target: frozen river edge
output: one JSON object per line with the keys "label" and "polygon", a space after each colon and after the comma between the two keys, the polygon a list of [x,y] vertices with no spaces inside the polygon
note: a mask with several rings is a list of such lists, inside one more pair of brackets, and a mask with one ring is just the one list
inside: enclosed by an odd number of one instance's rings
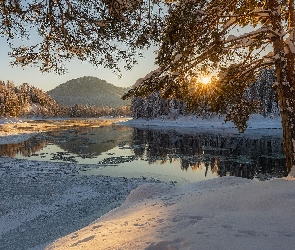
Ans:
{"label": "frozen river edge", "polygon": [[27,250],[29,249],[40,250],[53,241],[86,226],[107,212],[121,205],[131,191],[138,186],[151,181],[140,179],[115,178],[106,176],[84,176],[79,174],[78,170],[83,169],[83,165],[79,165],[64,163],[39,162],[23,160],[13,159],[6,157],[1,157],[0,172],[0,236],[0,250]]}
{"label": "frozen river edge", "polygon": [[[43,162],[15,159],[8,157],[0,157],[0,250],[41,250],[55,240],[88,225],[99,217],[122,204],[131,190],[145,183],[154,182],[150,180],[118,178],[103,176],[87,176],[78,174],[86,166],[68,163],[61,163]],[[105,126],[120,121],[126,121],[126,118],[104,118],[102,119],[64,119],[44,120],[24,119],[0,119],[0,144],[16,143],[25,141],[36,133],[57,129],[62,125],[65,130],[73,126]]]}

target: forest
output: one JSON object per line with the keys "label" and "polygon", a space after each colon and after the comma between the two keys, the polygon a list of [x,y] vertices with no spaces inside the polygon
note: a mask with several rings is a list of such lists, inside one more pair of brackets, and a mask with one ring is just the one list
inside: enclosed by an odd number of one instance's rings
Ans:
{"label": "forest", "polygon": [[17,87],[12,81],[3,82],[5,81],[0,81],[0,117],[40,117],[44,118],[57,117],[83,117],[85,118],[90,117],[113,116],[125,116],[130,115],[130,107],[126,106],[121,106],[113,108],[107,107],[97,107],[77,104],[70,106],[63,106],[58,104],[50,95],[38,88],[25,83]]}
{"label": "forest", "polygon": [[[161,97],[160,93],[156,92],[146,97],[133,97],[131,103],[131,111],[134,118],[139,118],[150,119],[159,117],[165,119],[163,118],[175,119],[182,115],[193,115],[205,118],[215,115],[220,115],[229,113],[230,106],[225,107],[225,109],[219,109],[219,112],[213,111],[211,97],[202,96],[202,98],[196,100],[192,108],[185,102],[176,98],[166,99]],[[255,107],[255,113],[259,113],[265,117],[274,116],[280,116],[280,110],[277,98],[277,93],[272,87],[275,81],[275,72],[273,68],[265,68],[260,73],[256,81],[246,89],[243,95],[243,100],[253,104]]]}
{"label": "forest", "polygon": [[[146,97],[133,97],[131,100],[131,106],[119,106],[114,108],[108,107],[98,107],[87,105],[76,104],[69,106],[59,105],[48,93],[26,83],[24,83],[20,86],[15,86],[12,81],[0,81],[0,117],[80,117],[122,116],[131,116],[136,119],[140,118],[149,119],[157,118],[170,119],[175,119],[180,116],[185,116],[192,115],[207,118],[214,115],[220,115],[225,114],[228,110],[221,110],[217,112],[212,111],[211,106],[210,99],[205,97],[197,100],[197,103],[191,108],[185,101],[174,98],[170,99],[165,99],[158,93],[153,93]],[[264,117],[280,115],[280,110],[277,98],[277,93],[272,87],[275,81],[275,72],[273,68],[266,68],[261,71],[257,80],[246,89],[243,96],[243,100],[256,104],[256,113],[262,114]]]}

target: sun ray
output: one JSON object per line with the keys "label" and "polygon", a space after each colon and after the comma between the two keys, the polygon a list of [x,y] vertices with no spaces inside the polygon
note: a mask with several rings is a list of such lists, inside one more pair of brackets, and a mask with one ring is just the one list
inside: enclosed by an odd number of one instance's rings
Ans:
{"label": "sun ray", "polygon": [[206,84],[210,83],[211,79],[211,77],[209,76],[205,76],[207,77],[203,77],[200,79],[201,83],[206,85]]}

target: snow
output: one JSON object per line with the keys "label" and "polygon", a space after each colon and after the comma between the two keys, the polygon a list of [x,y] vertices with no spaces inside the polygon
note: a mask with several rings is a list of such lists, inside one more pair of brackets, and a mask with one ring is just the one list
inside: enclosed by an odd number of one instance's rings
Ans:
{"label": "snow", "polygon": [[93,126],[93,127],[105,125],[109,125],[115,122],[121,122],[131,119],[127,117],[116,118],[110,117],[105,116],[100,118],[89,118],[85,119],[81,118],[56,118],[44,119],[38,118],[32,119],[4,118],[0,118],[0,144],[17,143],[25,141],[37,133],[52,130],[61,129],[62,126],[65,130],[66,129],[72,126]]}
{"label": "snow", "polygon": [[[47,249],[146,249],[150,250],[161,249],[200,249],[294,249],[295,239],[295,224],[293,220],[295,209],[294,168],[287,178],[260,182],[236,177],[224,177],[176,186],[163,183],[147,183],[143,180],[94,176],[80,178],[77,173],[78,165],[66,163],[36,162],[5,157],[0,159],[1,196],[0,205],[4,213],[0,213],[0,237],[2,249],[32,249],[36,250]],[[183,117],[176,120],[128,120],[119,124],[134,126],[172,127],[180,129],[188,129],[238,132],[231,122],[224,123],[222,118],[215,117],[208,120],[190,117],[188,120]],[[260,136],[266,131],[273,133],[282,133],[279,117],[265,118],[258,115],[250,116],[248,136]],[[0,140],[9,143],[13,135],[25,139],[29,135],[12,129],[12,135],[8,131],[0,134]],[[89,209],[88,216],[92,215],[91,219],[78,224],[78,217],[83,215],[85,207]],[[1,120],[0,124],[12,126],[25,123],[20,120],[16,121]],[[64,227],[68,228],[59,237],[56,233]],[[32,243],[25,243],[28,238]]]}
{"label": "snow", "polygon": [[0,125],[7,124],[12,124],[21,123],[22,121],[21,119],[15,118],[1,118],[0,121]]}
{"label": "snow", "polygon": [[[225,116],[214,116],[210,118],[205,119],[193,116],[183,116],[176,119],[169,119],[159,118],[147,120],[143,119],[132,119],[125,121],[116,123],[122,125],[136,127],[149,127],[154,129],[171,128],[175,129],[177,131],[183,131],[187,130],[199,132],[202,131],[217,132],[217,133],[221,131],[225,133],[239,133],[237,128],[233,122],[229,121],[225,122]],[[248,127],[244,133],[245,136],[254,137],[258,137],[264,136],[269,134],[274,135],[282,135],[281,117],[268,117],[266,118],[259,114],[255,114],[250,116],[248,123]]]}
{"label": "snow", "polygon": [[234,35],[230,34],[226,40],[226,42],[235,42],[236,44],[236,48],[238,48],[240,46],[247,46],[247,45],[249,41],[246,39],[245,41],[245,38],[254,38],[259,35],[259,34],[264,33],[268,31],[268,27],[264,26],[260,28],[259,28],[256,30],[242,34],[243,35],[237,36],[235,37]]}
{"label": "snow", "polygon": [[145,80],[149,79],[152,75],[156,74],[158,75],[162,73],[162,69],[160,68],[158,68],[148,73],[145,77],[141,78],[138,79],[134,85],[134,87],[136,87],[143,83]]}
{"label": "snow", "polygon": [[182,54],[180,53],[176,55],[174,59],[174,63],[175,62],[179,61],[182,57]]}
{"label": "snow", "polygon": [[55,242],[46,249],[97,249],[96,246],[102,249],[193,249],[224,249],[293,249],[295,241],[293,215],[295,211],[294,182],[285,180],[273,180],[265,182],[256,182],[234,177],[227,177],[187,184],[179,187],[173,187],[163,184],[149,184],[139,187],[131,192],[122,206],[106,214],[90,225]]}

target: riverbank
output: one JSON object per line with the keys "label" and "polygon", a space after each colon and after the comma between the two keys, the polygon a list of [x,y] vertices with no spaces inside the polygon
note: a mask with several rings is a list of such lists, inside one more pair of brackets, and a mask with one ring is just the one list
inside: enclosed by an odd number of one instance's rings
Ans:
{"label": "riverbank", "polygon": [[[1,250],[81,249],[179,249],[256,249],[293,249],[295,242],[295,224],[292,223],[295,210],[294,181],[295,171],[291,171],[288,178],[260,182],[234,177],[226,177],[183,185],[176,187],[162,183],[140,179],[115,178],[99,176],[80,176],[79,172],[84,166],[70,163],[57,163],[20,160],[3,157],[0,161],[0,205],[0,232]],[[5,123],[9,129],[0,133],[1,144],[10,143],[12,139],[23,142],[30,134],[39,132],[34,124],[26,121],[13,121]],[[269,132],[282,131],[278,128],[270,127],[270,122],[266,121],[264,126]],[[43,129],[56,129],[46,125],[47,121],[41,121]],[[218,128],[212,123],[204,123],[205,128]],[[23,125],[28,129],[20,129]],[[186,127],[182,122],[181,128]]]}
{"label": "riverbank", "polygon": [[232,121],[225,122],[225,116],[215,116],[204,119],[199,117],[191,116],[183,116],[176,119],[164,119],[160,118],[150,119],[129,119],[125,121],[120,121],[116,124],[127,126],[139,128],[149,128],[157,130],[168,129],[172,129],[178,132],[184,133],[188,132],[192,135],[194,131],[195,132],[225,133],[238,134],[248,137],[253,137],[258,138],[262,136],[272,135],[281,136],[281,138],[283,134],[281,121],[281,117],[277,116],[273,117],[264,117],[258,114],[250,115],[245,132],[240,134],[237,128]]}
{"label": "riverbank", "polygon": [[135,188],[140,185],[151,181],[144,180],[139,178],[128,179],[124,178],[114,178],[106,176],[84,176],[79,174],[79,170],[83,169],[83,165],[79,165],[67,163],[62,163],[40,162],[14,159],[6,157],[0,157],[0,243],[0,250],[26,250],[30,249],[39,250],[43,249],[53,241],[87,225],[109,211],[121,205],[129,193]]}
{"label": "riverbank", "polygon": [[90,225],[59,240],[46,248],[47,250],[82,249],[121,249],[128,250],[139,249],[154,250],[177,249],[181,250],[210,249],[232,250],[261,249],[275,250],[280,249],[289,250],[294,249],[295,239],[295,225],[293,221],[295,206],[294,192],[295,182],[284,179],[259,182],[233,177],[224,177],[216,179],[192,183],[177,187],[172,187],[165,184],[150,184],[138,187],[127,198],[123,205],[103,216]]}
{"label": "riverbank", "polygon": [[0,137],[3,141],[5,138],[5,136],[14,136],[18,135],[20,136],[26,134],[31,134],[50,131],[55,130],[63,130],[68,129],[72,127],[84,127],[86,126],[91,127],[108,126],[114,123],[125,122],[132,118],[126,118],[124,117],[118,118],[102,117],[100,118],[57,118],[39,119],[41,118],[36,119],[32,118],[33,119],[25,118],[0,118]]}
{"label": "riverbank", "polygon": [[[63,163],[43,162],[15,159],[7,157],[0,157],[0,250],[41,250],[55,240],[81,228],[89,224],[107,212],[121,205],[132,190],[141,184],[153,182],[153,180],[144,180],[140,178],[127,179],[122,177],[94,176],[87,176],[79,174],[81,170],[89,166],[70,163]],[[15,119],[0,119],[0,144],[8,144],[26,141],[29,137],[41,132],[69,128],[73,126],[106,126],[118,121],[126,120],[127,118],[113,119],[71,119],[49,120]]]}

